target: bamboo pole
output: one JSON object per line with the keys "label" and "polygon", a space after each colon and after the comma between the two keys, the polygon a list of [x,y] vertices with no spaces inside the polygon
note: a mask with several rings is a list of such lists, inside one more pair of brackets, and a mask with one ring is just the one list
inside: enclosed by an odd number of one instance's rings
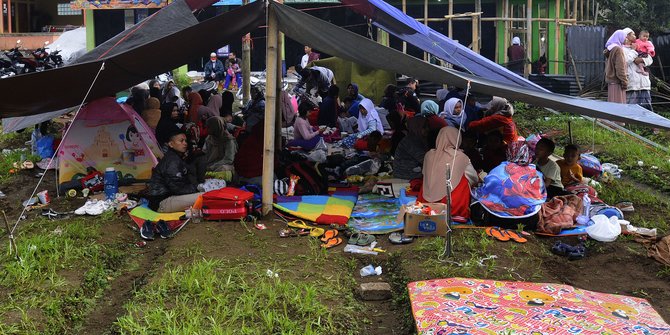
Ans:
{"label": "bamboo pole", "polygon": [[[509,17],[509,0],[503,0],[503,12],[504,10],[502,17],[504,26],[503,47],[503,48],[507,48],[510,44],[510,37],[509,33],[511,21],[506,21]],[[507,52],[504,52],[502,63],[506,63],[510,60],[508,60]]]}
{"label": "bamboo pole", "polygon": [[10,33],[11,34],[13,30],[12,27],[12,11],[11,0],[7,0],[8,14],[8,33]]}
{"label": "bamboo pole", "polygon": [[[573,0],[572,11],[572,17],[573,19],[577,19],[578,11],[578,6],[577,8],[578,2],[578,0]],[[568,1],[569,3],[569,0],[565,0]]]}
{"label": "bamboo pole", "polygon": [[[408,0],[402,0],[402,10],[405,15],[407,12],[407,7],[406,9],[407,1]],[[402,47],[403,53],[406,53],[407,51],[407,44],[404,40],[402,43]]]}
{"label": "bamboo pole", "polygon": [[[473,50],[478,53],[480,53],[481,40],[480,36],[481,30],[481,14],[472,17],[473,23]],[[481,8],[481,0],[475,0],[475,12],[482,13]]]}
{"label": "bamboo pole", "polygon": [[532,0],[527,0],[526,13],[526,60],[527,60],[524,64],[524,77],[528,78],[530,71],[530,60],[532,56],[532,8],[533,4]]}
{"label": "bamboo pole", "polygon": [[[243,103],[246,104],[250,99],[250,70],[251,58],[250,45],[251,37],[249,32],[243,37],[242,48],[242,71],[243,81],[242,85],[243,99]],[[243,0],[243,4],[245,5],[249,3],[249,0]],[[235,81],[235,78],[230,79]]]}
{"label": "bamboo pole", "polygon": [[[560,23],[559,19],[561,15],[560,14],[560,0],[555,0],[555,34],[554,45],[555,43],[554,50],[554,60],[557,61],[553,63],[554,70],[553,73],[558,74],[559,65],[558,60],[559,62],[559,55],[560,33]],[[567,4],[570,0],[566,0]]]}
{"label": "bamboo pole", "polygon": [[[428,0],[424,0],[424,21],[423,21],[426,26],[428,26]],[[429,61],[429,54],[426,52],[423,53],[424,59],[424,61]]]}
{"label": "bamboo pole", "polygon": [[266,98],[265,109],[264,132],[263,168],[262,181],[262,212],[264,216],[272,211],[273,197],[274,158],[275,146],[275,129],[277,81],[278,47],[278,28],[276,15],[272,9],[268,8],[267,35],[266,39],[267,43],[266,52],[267,56],[266,81]]}
{"label": "bamboo pole", "polygon": [[4,34],[4,15],[2,12],[2,7],[4,4],[4,0],[0,0],[0,34]]}
{"label": "bamboo pole", "polygon": [[[453,30],[452,19],[448,19],[448,37],[451,39],[453,39]],[[453,0],[449,0],[448,5],[448,15],[453,15]]]}

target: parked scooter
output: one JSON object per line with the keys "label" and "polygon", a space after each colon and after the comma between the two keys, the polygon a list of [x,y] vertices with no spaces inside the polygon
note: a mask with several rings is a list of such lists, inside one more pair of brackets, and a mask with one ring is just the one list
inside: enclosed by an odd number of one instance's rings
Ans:
{"label": "parked scooter", "polygon": [[20,46],[21,40],[17,40],[16,46],[5,53],[5,54],[11,61],[16,74],[20,74],[32,72],[36,72],[38,65],[37,61],[31,57],[26,57],[20,50]]}

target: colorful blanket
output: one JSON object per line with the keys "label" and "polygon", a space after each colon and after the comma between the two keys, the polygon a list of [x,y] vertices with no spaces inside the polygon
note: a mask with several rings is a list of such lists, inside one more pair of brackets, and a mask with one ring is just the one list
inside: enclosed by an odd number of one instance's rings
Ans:
{"label": "colorful blanket", "polygon": [[341,225],[347,224],[357,199],[357,191],[342,190],[344,191],[336,191],[330,196],[321,195],[307,196],[294,196],[290,197],[284,196],[278,196],[274,205],[275,210],[279,211],[297,218],[312,221],[318,224],[330,224],[335,223]]}
{"label": "colorful blanket", "polygon": [[165,213],[159,213],[152,210],[146,207],[139,206],[132,209],[129,213],[130,218],[136,223],[139,229],[141,229],[145,221],[158,222],[156,221],[162,220],[166,222],[171,231],[177,232],[186,224],[188,220],[180,219],[185,216],[185,212]]}
{"label": "colorful blanket", "polygon": [[561,284],[498,281],[463,278],[450,278],[408,283],[410,299],[418,333],[422,335],[473,334],[610,334],[670,334],[670,327],[645,299],[588,291]]}

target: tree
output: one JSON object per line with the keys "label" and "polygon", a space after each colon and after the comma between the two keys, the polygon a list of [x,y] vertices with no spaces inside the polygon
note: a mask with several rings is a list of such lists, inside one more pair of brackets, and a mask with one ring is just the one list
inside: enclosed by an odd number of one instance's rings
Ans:
{"label": "tree", "polygon": [[642,29],[647,30],[652,34],[666,33],[670,32],[670,0],[597,0],[603,20],[603,24],[619,29],[629,27],[633,29],[637,32]]}

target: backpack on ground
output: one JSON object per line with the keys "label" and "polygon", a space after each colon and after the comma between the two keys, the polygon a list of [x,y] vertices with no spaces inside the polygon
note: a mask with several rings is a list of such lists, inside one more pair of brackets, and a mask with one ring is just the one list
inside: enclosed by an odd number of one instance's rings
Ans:
{"label": "backpack on ground", "polygon": [[202,215],[205,220],[237,220],[245,218],[253,212],[253,206],[252,201],[254,193],[236,188],[232,187],[226,187],[220,189],[207,192],[202,195],[203,200],[202,207]]}

